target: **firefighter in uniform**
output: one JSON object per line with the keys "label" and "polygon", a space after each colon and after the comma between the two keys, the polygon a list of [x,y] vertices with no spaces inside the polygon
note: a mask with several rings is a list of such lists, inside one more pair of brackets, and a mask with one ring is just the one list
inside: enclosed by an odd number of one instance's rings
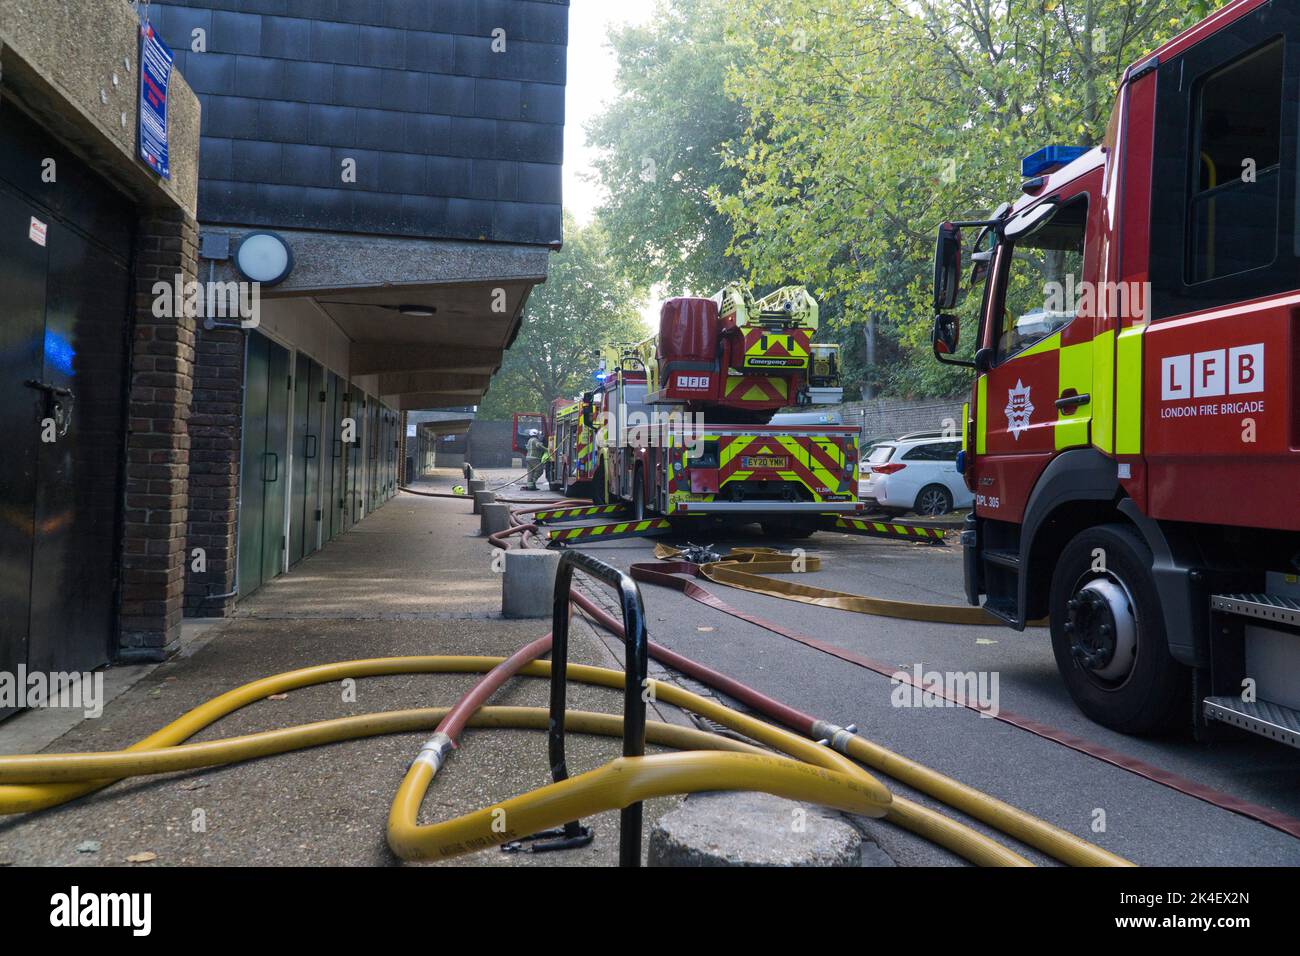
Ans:
{"label": "firefighter in uniform", "polygon": [[543,464],[547,454],[545,445],[540,439],[540,434],[537,429],[533,429],[528,432],[529,437],[527,442],[525,463],[528,470],[527,477],[526,490],[534,491],[538,490],[537,479],[541,473]]}

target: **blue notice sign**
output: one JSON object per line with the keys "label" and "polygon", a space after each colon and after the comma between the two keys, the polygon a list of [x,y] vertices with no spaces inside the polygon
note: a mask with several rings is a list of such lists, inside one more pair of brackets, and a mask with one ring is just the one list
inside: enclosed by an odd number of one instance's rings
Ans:
{"label": "blue notice sign", "polygon": [[141,46],[140,61],[141,69],[139,127],[139,157],[164,179],[169,179],[167,97],[174,56],[157,35],[150,23],[141,27]]}

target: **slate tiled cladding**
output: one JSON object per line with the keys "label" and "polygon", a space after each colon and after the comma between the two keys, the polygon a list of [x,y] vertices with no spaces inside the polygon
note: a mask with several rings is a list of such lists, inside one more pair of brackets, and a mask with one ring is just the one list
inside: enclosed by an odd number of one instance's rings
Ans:
{"label": "slate tiled cladding", "polygon": [[[544,244],[561,239],[561,170],[569,0],[153,0],[151,19],[177,55],[177,65],[203,102],[199,220],[351,232]],[[207,33],[207,53],[189,52],[194,29]],[[356,160],[357,183],[341,182],[342,160]],[[491,52],[492,31],[506,30],[507,53]]]}

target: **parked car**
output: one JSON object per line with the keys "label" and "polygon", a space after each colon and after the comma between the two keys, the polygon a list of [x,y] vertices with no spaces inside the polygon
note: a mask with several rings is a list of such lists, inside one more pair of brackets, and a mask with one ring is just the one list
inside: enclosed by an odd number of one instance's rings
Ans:
{"label": "parked car", "polygon": [[887,513],[900,514],[912,511],[925,516],[941,515],[958,508],[966,508],[972,506],[973,498],[956,466],[956,460],[961,448],[960,440],[941,437],[905,438],[873,445],[863,460],[859,497]]}

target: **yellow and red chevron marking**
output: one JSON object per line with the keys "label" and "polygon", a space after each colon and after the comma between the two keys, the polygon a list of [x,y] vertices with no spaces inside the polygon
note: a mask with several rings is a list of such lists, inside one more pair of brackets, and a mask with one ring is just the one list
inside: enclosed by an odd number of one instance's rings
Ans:
{"label": "yellow and red chevron marking", "polygon": [[778,403],[784,404],[789,402],[789,380],[781,377],[765,376],[750,376],[728,376],[725,380],[723,398],[731,402]]}
{"label": "yellow and red chevron marking", "polygon": [[835,530],[878,537],[909,540],[922,540],[943,543],[946,535],[943,529],[919,527],[891,522],[884,522],[863,518],[837,517],[834,524]]}
{"label": "yellow and red chevron marking", "polygon": [[[803,440],[790,436],[742,437],[723,438],[720,448],[719,486],[730,480],[800,481],[816,497],[822,494],[816,490],[823,487],[832,493],[838,490],[839,480],[828,481],[825,473],[820,477],[801,460],[807,456],[808,452]],[[787,460],[787,467],[782,469],[762,468],[745,468],[745,459],[755,457],[779,457]]]}
{"label": "yellow and red chevron marking", "polygon": [[664,518],[654,518],[634,521],[600,524],[570,528],[561,528],[548,531],[550,541],[568,543],[598,540],[608,540],[619,537],[625,537],[669,531],[672,527],[671,522]]}
{"label": "yellow and red chevron marking", "polygon": [[575,462],[576,478],[584,480],[594,476],[598,457],[595,453],[597,447],[593,439],[592,430],[584,428],[578,435],[575,452],[576,458]]}
{"label": "yellow and red chevron marking", "polygon": [[559,520],[570,520],[578,518],[595,517],[604,517],[616,515],[625,510],[627,506],[620,504],[564,508],[536,512],[531,516],[533,521],[540,522]]}
{"label": "yellow and red chevron marking", "polygon": [[785,332],[774,332],[761,329],[746,329],[743,340],[744,356],[744,367],[748,369],[773,368],[786,369],[802,369],[807,367],[811,350],[811,334],[806,331],[793,330]]}

